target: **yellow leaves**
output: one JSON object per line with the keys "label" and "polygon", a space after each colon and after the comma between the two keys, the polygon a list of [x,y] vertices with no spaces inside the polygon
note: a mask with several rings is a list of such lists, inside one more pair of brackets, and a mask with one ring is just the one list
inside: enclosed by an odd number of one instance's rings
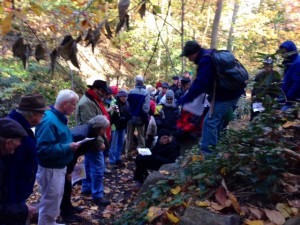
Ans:
{"label": "yellow leaves", "polygon": [[177,223],[181,220],[180,219],[172,213],[166,212],[166,214],[169,220],[174,223],[176,224]]}
{"label": "yellow leaves", "polygon": [[2,35],[3,35],[7,34],[11,29],[12,20],[13,16],[13,13],[9,13],[3,20],[1,23],[1,29],[2,33],[1,31]]}
{"label": "yellow leaves", "polygon": [[175,195],[176,195],[181,191],[181,187],[179,186],[176,187],[172,189],[171,188],[171,193]]}
{"label": "yellow leaves", "polygon": [[202,161],[204,160],[204,156],[202,155],[194,155],[193,154],[192,159],[193,162]]}
{"label": "yellow leaves", "polygon": [[243,222],[247,225],[264,225],[264,222],[261,220],[254,220],[252,221],[247,219]]}
{"label": "yellow leaves", "polygon": [[156,207],[153,206],[149,208],[148,211],[147,215],[149,223],[150,222],[151,222],[158,217],[162,215],[165,211],[166,210],[158,207]]}
{"label": "yellow leaves", "polygon": [[209,207],[210,206],[210,202],[208,201],[196,201],[196,205],[202,207]]}
{"label": "yellow leaves", "polygon": [[30,3],[31,7],[31,9],[30,7],[31,11],[33,11],[37,16],[41,16],[41,15],[43,11],[43,8],[37,4],[33,2]]}
{"label": "yellow leaves", "polygon": [[292,121],[288,121],[284,124],[281,126],[286,129],[289,128],[299,125],[300,125],[300,120],[296,120]]}

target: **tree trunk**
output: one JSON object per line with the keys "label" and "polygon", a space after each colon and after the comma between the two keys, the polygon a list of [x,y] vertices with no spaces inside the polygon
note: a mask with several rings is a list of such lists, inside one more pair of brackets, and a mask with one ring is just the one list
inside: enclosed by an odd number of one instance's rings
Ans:
{"label": "tree trunk", "polygon": [[211,38],[211,49],[216,49],[217,47],[218,31],[221,15],[223,3],[223,0],[218,0],[216,6],[217,6],[215,15],[213,23],[212,33]]}
{"label": "tree trunk", "polygon": [[240,2],[239,0],[235,0],[235,2],[233,12],[231,26],[230,30],[229,35],[227,46],[227,50],[232,51],[233,51],[234,32],[234,27],[236,23],[237,16],[239,8],[239,4]]}

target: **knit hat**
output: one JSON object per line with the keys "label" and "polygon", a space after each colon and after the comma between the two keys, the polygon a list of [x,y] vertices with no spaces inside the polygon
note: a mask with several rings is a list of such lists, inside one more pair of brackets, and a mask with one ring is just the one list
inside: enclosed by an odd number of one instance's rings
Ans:
{"label": "knit hat", "polygon": [[110,124],[110,123],[106,116],[102,115],[98,115],[94,117],[87,122],[92,125],[93,128],[107,128]]}
{"label": "knit hat", "polygon": [[174,94],[173,90],[168,90],[165,95],[167,97],[165,98],[172,97],[174,100]]}
{"label": "knit hat", "polygon": [[161,82],[157,82],[156,85],[156,90],[158,87],[162,87],[162,83]]}
{"label": "knit hat", "polygon": [[165,129],[161,129],[158,133],[158,138],[161,138],[163,136],[171,136],[171,132],[169,130]]}
{"label": "knit hat", "polygon": [[163,82],[162,85],[163,89],[165,86],[165,88],[169,88],[169,86],[167,82]]}
{"label": "knit hat", "polygon": [[28,136],[26,132],[22,126],[17,122],[11,119],[7,118],[1,118],[0,121],[0,137],[9,139],[10,138],[14,139]]}
{"label": "knit hat", "polygon": [[128,92],[126,90],[122,89],[118,92],[117,96],[120,97],[128,97]]}
{"label": "knit hat", "polygon": [[144,77],[141,75],[137,75],[135,78],[135,82],[138,83],[144,83]]}
{"label": "knit hat", "polygon": [[118,93],[118,86],[111,86],[110,88],[112,91],[112,95],[116,96]]}

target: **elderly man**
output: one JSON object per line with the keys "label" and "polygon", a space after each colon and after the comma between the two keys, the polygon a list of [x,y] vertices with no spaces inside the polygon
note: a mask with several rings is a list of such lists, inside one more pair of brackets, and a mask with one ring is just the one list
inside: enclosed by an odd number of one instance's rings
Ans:
{"label": "elderly man", "polygon": [[144,85],[144,78],[140,75],[135,76],[136,87],[130,90],[128,95],[129,111],[131,115],[131,119],[129,121],[127,125],[127,134],[126,138],[125,153],[127,157],[130,150],[131,150],[132,146],[133,138],[135,129],[137,129],[138,135],[138,147],[145,147],[145,126],[148,121],[148,115],[150,108],[150,93],[146,89]]}
{"label": "elderly man", "polygon": [[[39,124],[44,114],[44,112],[47,108],[45,105],[45,101],[42,95],[38,94],[29,94],[21,97],[18,107],[9,113],[8,118],[12,119],[19,123],[25,130],[28,136],[22,140],[21,146],[17,147],[14,153],[3,158],[4,163],[7,169],[7,191],[8,189],[7,201],[10,203],[25,203],[28,197],[32,194],[38,165],[37,161],[36,142],[33,131],[31,129]],[[25,224],[25,220],[23,222],[19,224]]]}
{"label": "elderly man", "polygon": [[40,124],[36,127],[37,149],[39,167],[38,165],[37,180],[41,188],[41,198],[39,212],[38,224],[49,225],[56,225],[56,218],[59,214],[59,209],[63,195],[66,172],[66,165],[73,160],[74,153],[80,146],[79,144],[74,142],[70,131],[67,125],[68,120],[66,116],[71,115],[75,109],[79,98],[75,92],[71,90],[61,90],[58,94],[55,104],[50,110],[46,111],[45,115]]}
{"label": "elderly man", "polygon": [[[99,151],[98,149],[91,149],[85,155],[84,163],[86,172],[86,179],[83,180],[82,185],[82,195],[88,195],[92,194],[93,201],[100,206],[107,205],[111,202],[104,198],[104,190],[103,179],[105,168],[105,163],[103,151]],[[89,88],[80,100],[76,109],[77,125],[87,124],[89,120],[98,115],[102,115],[106,116],[109,121],[109,113],[107,112],[103,102],[105,97],[110,90],[110,89],[107,85],[106,81],[100,80],[95,80],[93,85],[88,85]],[[110,125],[106,130],[106,136],[108,142],[110,139],[111,132]],[[106,148],[109,146],[105,146]]]}
{"label": "elderly man", "polygon": [[22,138],[27,137],[27,134],[23,127],[17,122],[11,119],[5,118],[1,118],[0,121],[0,224],[23,223],[28,219],[30,219],[35,212],[36,211],[34,207],[25,204],[25,202],[13,203],[8,203],[7,200],[8,195],[6,186],[7,178],[7,174],[9,171],[4,165],[2,161],[3,156],[13,154],[15,150],[21,143]]}

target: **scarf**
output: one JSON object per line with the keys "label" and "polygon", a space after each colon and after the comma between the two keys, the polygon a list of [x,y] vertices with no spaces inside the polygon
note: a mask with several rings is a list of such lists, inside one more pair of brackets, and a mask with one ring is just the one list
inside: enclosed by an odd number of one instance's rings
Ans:
{"label": "scarf", "polygon": [[[103,103],[99,97],[92,89],[88,89],[86,92],[86,94],[92,97],[96,102],[100,108],[101,111],[104,116],[106,116],[109,121],[110,121],[110,117],[107,111],[106,110],[105,105],[104,107]],[[106,136],[108,141],[110,141],[111,137],[111,126],[109,126],[106,130]]]}

